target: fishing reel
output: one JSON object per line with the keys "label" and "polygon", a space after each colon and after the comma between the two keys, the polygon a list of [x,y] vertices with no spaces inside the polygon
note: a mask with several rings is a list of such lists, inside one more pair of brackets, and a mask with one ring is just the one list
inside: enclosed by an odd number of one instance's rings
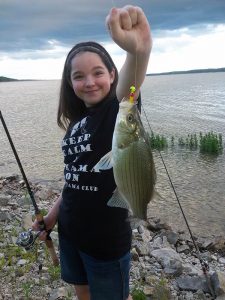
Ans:
{"label": "fishing reel", "polygon": [[29,231],[21,232],[19,235],[17,239],[16,244],[25,248],[25,250],[30,250],[34,245],[35,241],[40,233],[40,232],[41,231],[37,232],[32,231],[32,229],[27,230]]}

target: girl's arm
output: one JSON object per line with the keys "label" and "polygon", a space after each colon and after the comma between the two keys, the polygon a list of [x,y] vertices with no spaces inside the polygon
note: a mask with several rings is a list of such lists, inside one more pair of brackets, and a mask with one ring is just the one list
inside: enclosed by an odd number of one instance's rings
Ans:
{"label": "girl's arm", "polygon": [[129,95],[131,85],[135,85],[136,89],[135,99],[138,97],[139,91],[145,77],[152,46],[152,41],[149,23],[144,13],[141,8],[132,6],[126,6],[120,9],[114,8],[112,9],[106,19],[106,22],[112,39],[123,49],[127,52],[125,63],[121,69],[119,75],[119,79],[117,87],[117,94],[118,100],[122,100],[122,98]]}

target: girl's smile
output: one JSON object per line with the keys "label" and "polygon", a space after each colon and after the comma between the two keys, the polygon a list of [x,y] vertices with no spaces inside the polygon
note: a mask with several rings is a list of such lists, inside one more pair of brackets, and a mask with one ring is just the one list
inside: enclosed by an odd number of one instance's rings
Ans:
{"label": "girl's smile", "polygon": [[89,107],[93,106],[100,102],[106,97],[109,92],[115,77],[115,72],[114,70],[110,73],[98,54],[91,52],[81,52],[74,57],[71,62],[71,81],[73,89],[76,95],[82,100],[83,100],[86,106]]}

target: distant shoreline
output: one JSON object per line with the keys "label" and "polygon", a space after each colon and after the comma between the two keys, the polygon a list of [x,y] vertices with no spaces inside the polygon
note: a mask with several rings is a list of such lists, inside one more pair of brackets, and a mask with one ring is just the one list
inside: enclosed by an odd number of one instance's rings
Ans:
{"label": "distant shoreline", "polygon": [[[185,74],[202,73],[208,73],[221,72],[225,72],[225,68],[210,68],[206,69],[196,69],[184,71],[173,71],[169,72],[155,73],[149,73],[145,75],[147,76],[151,76],[168,75],[174,75]],[[40,81],[37,79],[15,79],[2,76],[0,76],[0,82],[4,82],[21,81]]]}
{"label": "distant shoreline", "polygon": [[0,76],[0,82],[13,82],[28,81],[34,81],[36,80],[28,79],[15,79],[2,76]]}
{"label": "distant shoreline", "polygon": [[146,74],[146,76],[150,76],[167,75],[173,75],[186,74],[203,73],[208,73],[221,72],[225,72],[225,68],[210,68],[206,69],[196,69],[184,71],[173,71],[169,72],[155,73],[150,73]]}

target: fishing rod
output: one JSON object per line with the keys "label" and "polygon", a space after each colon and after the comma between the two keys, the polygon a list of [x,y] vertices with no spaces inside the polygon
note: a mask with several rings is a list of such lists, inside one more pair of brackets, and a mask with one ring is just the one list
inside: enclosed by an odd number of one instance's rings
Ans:
{"label": "fishing rod", "polygon": [[[28,192],[33,206],[34,207],[35,215],[39,225],[40,231],[36,233],[31,230],[33,229],[30,229],[26,232],[24,232],[20,233],[16,243],[20,246],[24,247],[26,250],[30,250],[34,244],[35,241],[41,231],[46,230],[46,228],[43,217],[39,209],[35,200],[33,192],[28,181],[20,160],[12,140],[5,122],[2,114],[0,109],[0,118],[8,139],[15,157],[23,178]],[[50,231],[47,231],[48,233],[47,237],[45,241],[47,247],[49,251],[54,265],[56,266],[60,263],[59,262],[57,255],[54,248],[53,242],[50,236]]]}
{"label": "fishing rod", "polygon": [[[201,265],[202,270],[204,275],[206,279],[206,282],[209,288],[209,290],[214,300],[216,298],[215,292],[212,286],[210,277],[208,275],[209,267],[206,261],[204,261],[201,257],[199,248],[195,241],[195,240],[190,227],[186,216],[184,212],[183,208],[181,204],[174,185],[162,155],[160,150],[158,149],[159,154],[161,159],[167,175],[173,191],[184,219],[189,232],[191,238],[195,249],[196,251],[197,258],[198,258]],[[143,106],[143,103],[142,106],[148,126],[150,129],[151,133],[153,133],[153,131],[150,125],[147,115]]]}

